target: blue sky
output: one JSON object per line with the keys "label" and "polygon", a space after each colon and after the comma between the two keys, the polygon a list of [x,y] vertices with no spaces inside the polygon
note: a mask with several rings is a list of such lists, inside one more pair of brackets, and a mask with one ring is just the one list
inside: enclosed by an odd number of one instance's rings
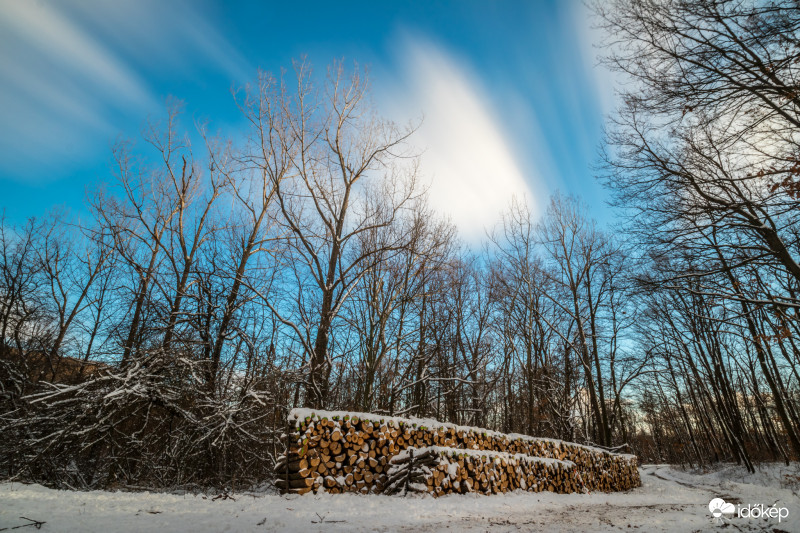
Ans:
{"label": "blue sky", "polygon": [[451,216],[467,240],[479,240],[514,195],[523,195],[539,211],[555,189],[582,196],[597,219],[609,220],[602,189],[592,177],[604,116],[614,108],[612,77],[596,65],[595,35],[587,9],[578,1],[555,1],[309,2],[138,0],[0,0],[0,205],[10,222],[18,222],[59,205],[79,212],[88,186],[111,179],[112,165],[110,146],[121,137],[137,137],[148,116],[159,117],[169,95],[184,100],[189,119],[207,120],[212,130],[234,135],[244,127],[229,91],[255,78],[257,69],[278,72],[303,55],[321,72],[336,58],[369,66],[375,103],[383,113],[402,122],[425,116],[414,142],[424,151],[422,169],[431,185],[431,203]]}

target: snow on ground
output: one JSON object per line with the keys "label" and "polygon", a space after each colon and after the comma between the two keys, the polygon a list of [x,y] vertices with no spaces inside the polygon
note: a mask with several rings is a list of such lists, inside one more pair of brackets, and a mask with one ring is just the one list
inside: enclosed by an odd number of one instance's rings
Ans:
{"label": "snow on ground", "polygon": [[[212,495],[184,495],[157,493],[57,491],[40,486],[15,483],[0,483],[0,530],[29,523],[19,517],[47,522],[40,529],[44,532],[103,532],[188,531],[195,533],[232,531],[253,532],[286,531],[308,532],[369,531],[564,531],[775,531],[800,532],[800,464],[789,467],[774,465],[764,466],[756,474],[747,475],[741,468],[730,466],[711,472],[677,470],[665,465],[645,465],[641,470],[643,487],[625,493],[605,494],[601,493],[564,495],[519,492],[497,496],[451,495],[440,498],[345,495],[315,495],[235,494],[232,499],[216,498]],[[737,505],[762,504],[789,508],[789,516],[781,522],[732,517],[727,525],[714,523],[708,509],[709,501],[717,496]],[[34,527],[16,530],[24,533]]]}

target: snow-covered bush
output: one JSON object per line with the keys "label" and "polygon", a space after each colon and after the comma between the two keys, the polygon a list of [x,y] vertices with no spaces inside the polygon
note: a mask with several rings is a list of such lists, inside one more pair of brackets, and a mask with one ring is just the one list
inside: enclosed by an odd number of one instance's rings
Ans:
{"label": "snow-covered bush", "polygon": [[100,370],[81,383],[71,385],[45,382],[38,383],[33,393],[22,396],[12,390],[3,396],[4,409],[0,423],[0,458],[3,474],[50,485],[85,489],[104,487],[242,486],[259,483],[269,476],[274,455],[273,442],[285,413],[275,407],[272,384],[266,379],[233,382],[225,394],[207,390],[202,379],[203,363],[159,351],[133,362],[125,368],[109,367]]}

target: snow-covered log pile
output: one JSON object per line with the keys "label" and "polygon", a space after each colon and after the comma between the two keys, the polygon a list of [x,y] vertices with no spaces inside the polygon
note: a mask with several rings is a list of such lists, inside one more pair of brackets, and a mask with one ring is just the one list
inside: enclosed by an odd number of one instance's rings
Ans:
{"label": "snow-covered log pile", "polygon": [[479,492],[486,494],[495,494],[519,489],[537,492],[545,490],[561,493],[583,492],[585,487],[575,464],[571,462],[502,452],[467,450],[434,446],[418,449],[411,447],[391,459],[384,493],[389,494],[412,492],[423,493],[427,492],[437,496],[449,493],[460,493]]}
{"label": "snow-covered log pile", "polygon": [[626,490],[640,485],[636,456],[615,454],[596,448],[550,439],[537,438],[516,434],[509,435],[483,429],[443,423],[427,419],[388,417],[373,414],[295,409],[289,415],[289,430],[286,437],[288,454],[279,459],[276,465],[277,486],[282,490],[295,493],[323,490],[333,493],[344,492],[382,492],[388,485],[391,459],[410,447],[419,449],[429,447],[449,448],[465,457],[455,461],[469,471],[477,465],[473,451],[501,452],[506,455],[487,455],[507,462],[512,455],[518,466],[521,456],[562,461],[565,465],[553,469],[544,468],[548,483],[525,479],[526,486],[547,489],[552,485],[556,492]]}

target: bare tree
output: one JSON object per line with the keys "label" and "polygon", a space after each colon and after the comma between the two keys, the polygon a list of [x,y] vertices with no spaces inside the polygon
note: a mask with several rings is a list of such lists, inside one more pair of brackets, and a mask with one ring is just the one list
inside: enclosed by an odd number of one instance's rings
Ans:
{"label": "bare tree", "polygon": [[347,253],[351,247],[357,247],[359,234],[390,227],[415,196],[415,166],[405,164],[404,143],[413,130],[402,130],[392,123],[375,116],[367,102],[367,80],[357,70],[348,77],[342,64],[332,66],[322,92],[314,91],[310,69],[304,63],[295,66],[297,89],[290,94],[284,87],[269,105],[283,125],[270,140],[271,153],[264,155],[260,161],[277,157],[286,162],[286,170],[273,180],[281,230],[285,235],[286,246],[283,261],[293,270],[300,296],[284,295],[295,302],[291,311],[284,306],[269,304],[284,324],[292,329],[303,347],[303,364],[308,366],[307,403],[319,407],[326,403],[333,356],[330,352],[331,338],[340,310],[356,286],[381,258],[383,252],[402,249],[404,242],[376,240],[381,245],[376,249],[363,249],[357,254]]}
{"label": "bare tree", "polygon": [[[800,122],[798,79],[800,12],[794,2],[621,1],[594,4],[601,24],[609,35],[607,63],[633,80],[623,95],[623,104],[610,130],[606,180],[620,205],[632,211],[631,229],[652,260],[659,264],[645,284],[652,290],[664,288],[719,303],[741,317],[745,342],[740,349],[754,352],[762,375],[744,379],[754,383],[765,378],[779,419],[796,455],[800,456],[796,408],[784,382],[784,371],[776,366],[758,319],[764,312],[797,315],[800,305],[797,297],[800,286],[800,236],[798,232],[798,126]],[[744,429],[734,408],[739,406],[727,381],[715,380],[712,391],[729,407],[732,448],[741,449]],[[783,331],[779,350],[793,351],[790,328]],[[789,356],[788,372],[792,375],[795,357]],[[715,326],[705,321],[696,334]],[[710,352],[719,364],[718,349]],[[745,453],[735,452],[746,463]]]}

